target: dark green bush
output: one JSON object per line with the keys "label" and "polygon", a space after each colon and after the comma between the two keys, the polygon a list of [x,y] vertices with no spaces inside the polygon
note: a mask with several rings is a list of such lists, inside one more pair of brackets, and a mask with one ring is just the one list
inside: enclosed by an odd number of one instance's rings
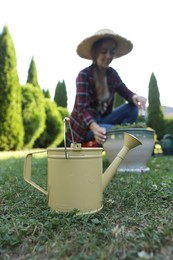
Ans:
{"label": "dark green bush", "polygon": [[170,119],[165,119],[164,122],[164,134],[173,134],[173,118],[168,118]]}

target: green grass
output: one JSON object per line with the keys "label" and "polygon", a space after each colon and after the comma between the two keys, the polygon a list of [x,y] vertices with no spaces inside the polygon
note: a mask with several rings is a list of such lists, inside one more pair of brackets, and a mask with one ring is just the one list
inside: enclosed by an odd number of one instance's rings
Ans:
{"label": "green grass", "polygon": [[[49,209],[47,205],[47,197],[42,193],[35,189],[24,181],[23,174],[24,159],[26,152],[0,153],[0,259],[75,259],[140,259],[155,259],[160,260],[173,259],[173,156],[166,156],[152,157],[148,165],[151,170],[149,173],[142,174],[134,173],[120,173],[114,176],[104,193],[104,206],[102,210],[94,214],[86,215],[76,215],[75,212],[67,213],[57,213]],[[33,162],[33,177],[42,187],[46,188],[47,182],[47,160],[45,154],[40,157],[34,157]],[[105,158],[104,159],[104,169],[108,164]]]}

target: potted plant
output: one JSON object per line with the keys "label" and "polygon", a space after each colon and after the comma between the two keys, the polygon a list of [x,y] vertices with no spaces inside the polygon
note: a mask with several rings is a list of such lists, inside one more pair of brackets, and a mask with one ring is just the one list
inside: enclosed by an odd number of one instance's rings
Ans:
{"label": "potted plant", "polygon": [[135,148],[130,151],[124,160],[121,164],[118,169],[119,172],[147,172],[150,170],[148,166],[147,168],[147,163],[152,154],[154,147],[154,133],[155,133],[153,129],[147,128],[147,126],[145,122],[139,122],[137,123],[125,125],[119,125],[114,127],[108,132],[107,133],[107,138],[104,144],[103,145],[108,161],[111,163],[117,155],[121,149],[123,145],[124,133],[126,132],[133,135],[139,139],[141,141],[142,145]]}

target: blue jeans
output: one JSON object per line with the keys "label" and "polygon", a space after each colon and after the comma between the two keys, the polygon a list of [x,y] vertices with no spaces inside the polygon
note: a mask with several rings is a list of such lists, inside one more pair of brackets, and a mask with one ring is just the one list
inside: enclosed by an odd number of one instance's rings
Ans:
{"label": "blue jeans", "polygon": [[[97,124],[100,126],[105,128],[107,132],[108,131],[111,130],[112,127],[116,125],[122,125],[131,124],[135,122],[136,122],[138,114],[138,108],[136,105],[127,103],[120,106],[115,109],[109,114],[105,116],[103,116],[99,114],[98,115],[96,119]],[[90,130],[88,130],[86,134],[85,141],[89,141],[94,140],[94,135],[92,131]]]}

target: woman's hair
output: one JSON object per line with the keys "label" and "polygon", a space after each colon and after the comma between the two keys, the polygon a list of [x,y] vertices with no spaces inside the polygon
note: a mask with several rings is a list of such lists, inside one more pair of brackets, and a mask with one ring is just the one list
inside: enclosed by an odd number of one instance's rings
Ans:
{"label": "woman's hair", "polygon": [[114,41],[115,42],[115,46],[117,46],[117,45],[116,41],[112,38],[109,37],[107,38],[100,39],[95,42],[94,43],[91,48],[91,56],[94,62],[96,59],[97,51],[98,49],[102,44],[105,40],[110,39]]}

